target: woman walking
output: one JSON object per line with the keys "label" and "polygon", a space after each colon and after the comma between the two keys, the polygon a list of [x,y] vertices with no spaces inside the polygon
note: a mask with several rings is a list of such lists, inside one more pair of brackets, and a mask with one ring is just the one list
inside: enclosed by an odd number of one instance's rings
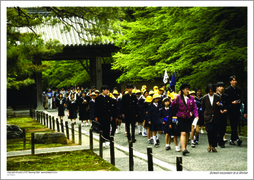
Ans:
{"label": "woman walking", "polygon": [[191,130],[191,125],[193,121],[194,118],[199,119],[196,104],[193,97],[189,95],[189,93],[190,85],[187,83],[183,83],[180,87],[181,94],[176,96],[176,98],[172,101],[171,106],[173,108],[177,108],[178,110],[177,115],[176,113],[178,124],[179,129],[181,133],[181,135],[180,140],[182,148],[182,152],[184,156],[190,152],[186,149],[187,147],[189,133]]}

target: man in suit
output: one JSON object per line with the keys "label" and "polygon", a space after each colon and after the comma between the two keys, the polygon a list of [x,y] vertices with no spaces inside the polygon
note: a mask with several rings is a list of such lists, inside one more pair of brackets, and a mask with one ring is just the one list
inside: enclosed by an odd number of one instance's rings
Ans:
{"label": "man in suit", "polygon": [[228,106],[228,112],[231,128],[231,139],[229,143],[231,145],[235,145],[234,141],[236,140],[239,147],[242,143],[242,140],[240,140],[237,131],[237,126],[239,122],[240,115],[241,99],[241,89],[237,87],[236,88],[237,83],[237,79],[234,75],[229,78],[231,86],[225,89],[225,93],[228,94],[229,103]]}
{"label": "man in suit", "polygon": [[[134,143],[136,142],[135,135],[135,128],[136,118],[138,114],[137,102],[137,98],[135,94],[132,94],[133,86],[132,84],[127,84],[126,88],[127,88],[128,93],[124,95],[123,94],[121,105],[121,113],[123,118],[125,118],[125,122],[127,133],[128,142],[129,141],[133,140],[131,141]],[[131,140],[130,133],[130,126],[131,124],[132,132],[132,138]]]}
{"label": "man in suit", "polygon": [[216,89],[217,93],[221,98],[222,102],[222,106],[220,112],[221,113],[220,116],[219,134],[219,145],[221,148],[225,148],[225,144],[224,137],[226,131],[227,121],[227,117],[228,101],[228,95],[224,93],[223,94],[224,88],[224,83],[222,82],[218,82],[216,85]]}
{"label": "man in suit", "polygon": [[[100,123],[100,130],[104,131],[103,132],[103,146],[109,146],[109,142],[110,126],[110,121],[114,120],[113,119],[112,114],[112,105],[111,98],[105,94],[109,93],[108,92],[109,87],[106,85],[102,85],[101,87],[101,91],[102,93],[98,96],[96,97],[95,102],[95,113],[94,111],[95,116],[95,120]],[[106,141],[107,139],[107,143]]]}
{"label": "man in suit", "polygon": [[215,94],[216,90],[216,89],[215,85],[211,84],[207,84],[209,85],[206,88],[206,93],[207,93],[204,97],[203,95],[202,104],[202,111],[204,115],[204,119],[206,123],[207,127],[207,131],[208,141],[209,144],[207,149],[209,153],[212,149],[212,152],[216,152],[218,151],[214,148],[217,147],[217,131],[220,118],[220,114],[221,98],[219,95]]}

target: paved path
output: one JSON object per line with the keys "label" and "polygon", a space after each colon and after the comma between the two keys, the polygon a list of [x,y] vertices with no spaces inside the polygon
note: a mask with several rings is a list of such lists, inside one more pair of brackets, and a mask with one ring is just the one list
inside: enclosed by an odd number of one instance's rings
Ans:
{"label": "paved path", "polygon": [[[203,134],[200,134],[200,138],[199,143],[195,148],[191,148],[189,144],[187,148],[191,153],[187,156],[183,156],[181,152],[176,152],[175,147],[173,142],[171,142],[171,146],[172,150],[166,151],[165,148],[165,136],[163,135],[160,136],[160,146],[156,148],[152,146],[154,167],[154,171],[158,171],[167,170],[176,171],[176,157],[182,156],[183,160],[183,170],[186,171],[247,171],[247,137],[242,137],[243,143],[241,147],[235,146],[231,146],[227,143],[225,148],[217,147],[218,152],[216,153],[210,152],[209,154],[207,151],[208,142],[206,133]],[[128,144],[127,139],[124,134],[123,128],[121,128],[120,134],[115,134],[115,147],[116,167],[123,171],[129,171],[128,148]],[[137,127],[136,129],[136,136],[137,142],[133,144],[134,154],[134,171],[147,171],[147,147],[152,145],[147,144],[147,138],[137,134]],[[85,147],[89,146],[89,139],[85,134],[88,134],[90,128],[90,124],[88,127],[82,127],[82,133],[84,133],[82,137],[82,143]],[[95,148],[94,152],[98,153],[98,141],[95,140],[98,139],[98,134],[94,133],[94,148]],[[104,159],[110,162],[109,155],[109,149],[105,148],[103,154]],[[57,118],[57,114],[56,110],[49,110],[48,112]],[[68,121],[70,125],[70,122],[65,115],[64,121]],[[230,139],[230,135],[226,135],[226,139]],[[77,124],[81,122],[77,119]],[[77,135],[76,131],[76,140],[78,140]]]}

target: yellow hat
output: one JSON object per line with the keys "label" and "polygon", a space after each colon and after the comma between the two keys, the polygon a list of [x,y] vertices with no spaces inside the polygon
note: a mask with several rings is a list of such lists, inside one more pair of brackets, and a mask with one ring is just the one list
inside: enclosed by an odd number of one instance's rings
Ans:
{"label": "yellow hat", "polygon": [[141,92],[138,88],[136,91],[136,94],[141,94]]}
{"label": "yellow hat", "polygon": [[136,90],[134,89],[133,88],[132,93],[136,93]]}
{"label": "yellow hat", "polygon": [[154,90],[154,94],[159,94],[159,91],[158,90]]}
{"label": "yellow hat", "polygon": [[113,96],[113,94],[111,92],[110,95],[111,99]]}
{"label": "yellow hat", "polygon": [[192,95],[190,94],[195,94],[195,91],[190,91],[189,94]]}
{"label": "yellow hat", "polygon": [[154,94],[153,97],[153,99],[160,98],[162,97],[158,94]]}
{"label": "yellow hat", "polygon": [[160,90],[164,91],[164,88],[160,88],[159,90],[162,91]]}
{"label": "yellow hat", "polygon": [[167,95],[169,98],[170,94],[170,91],[167,91]]}
{"label": "yellow hat", "polygon": [[147,87],[148,86],[144,85],[143,84],[142,89],[146,89]]}
{"label": "yellow hat", "polygon": [[153,100],[152,96],[147,96],[145,100],[145,102],[152,102],[152,98]]}
{"label": "yellow hat", "polygon": [[149,90],[149,95],[155,94],[153,93],[155,92],[151,90],[150,92]]}
{"label": "yellow hat", "polygon": [[113,95],[119,95],[118,91],[116,90],[114,90],[113,93]]}
{"label": "yellow hat", "polygon": [[158,86],[154,86],[153,88],[154,92],[156,90],[158,90]]}
{"label": "yellow hat", "polygon": [[169,98],[173,99],[179,94],[177,94],[173,92],[169,94],[168,97],[171,97]]}
{"label": "yellow hat", "polygon": [[92,91],[91,96],[96,96],[95,92],[93,92]]}
{"label": "yellow hat", "polygon": [[125,94],[128,94],[128,91],[125,91]]}

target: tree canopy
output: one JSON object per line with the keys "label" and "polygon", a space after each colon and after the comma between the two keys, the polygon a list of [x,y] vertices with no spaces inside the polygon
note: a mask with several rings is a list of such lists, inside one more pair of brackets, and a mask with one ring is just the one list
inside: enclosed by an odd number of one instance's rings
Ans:
{"label": "tree canopy", "polygon": [[230,75],[234,74],[244,81],[247,79],[247,7],[137,7],[130,10],[133,11],[132,18],[121,22],[122,30],[122,34],[118,34],[118,46],[123,49],[114,55],[114,61],[112,69],[118,69],[123,71],[123,74],[118,78],[118,82],[133,82],[145,80],[149,81],[161,76],[166,68],[170,74],[175,70],[178,82],[187,82],[193,85],[193,87],[200,87],[210,82],[214,83],[218,81],[222,75]]}

